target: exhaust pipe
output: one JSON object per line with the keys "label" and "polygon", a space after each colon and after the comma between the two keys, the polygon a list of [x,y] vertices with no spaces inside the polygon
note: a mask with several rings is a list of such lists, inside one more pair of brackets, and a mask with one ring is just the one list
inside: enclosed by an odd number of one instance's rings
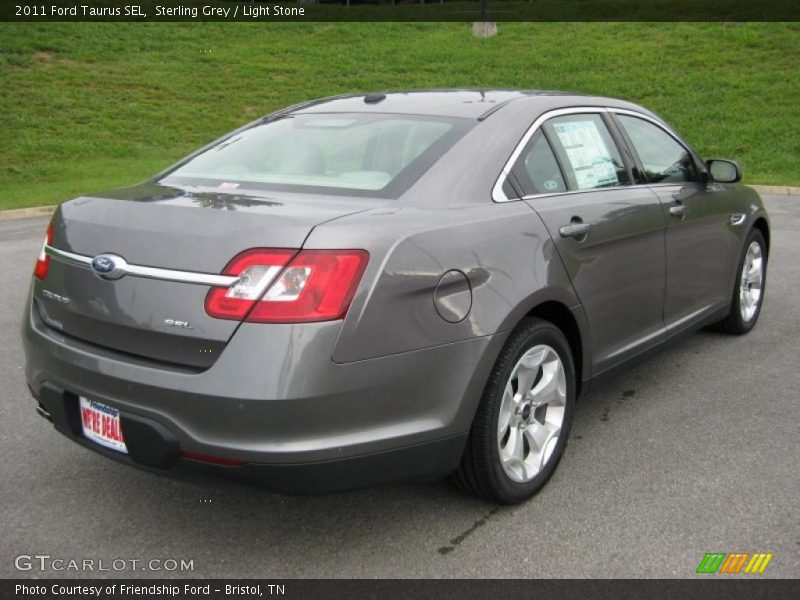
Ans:
{"label": "exhaust pipe", "polygon": [[53,422],[52,417],[48,411],[40,404],[36,407],[36,412],[41,416],[51,422]]}

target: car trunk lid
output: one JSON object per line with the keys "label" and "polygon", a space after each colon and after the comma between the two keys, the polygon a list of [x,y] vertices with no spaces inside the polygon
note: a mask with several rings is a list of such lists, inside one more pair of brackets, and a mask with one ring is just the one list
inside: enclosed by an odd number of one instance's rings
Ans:
{"label": "car trunk lid", "polygon": [[[222,193],[216,190],[186,189],[146,184],[93,197],[82,197],[63,204],[53,217],[53,248],[62,255],[52,255],[46,278],[34,281],[34,307],[45,324],[63,334],[119,352],[154,361],[198,369],[210,367],[240,324],[237,320],[215,319],[205,313],[204,302],[211,285],[176,280],[175,275],[188,275],[187,279],[219,274],[236,254],[254,247],[299,249],[315,225],[373,207],[373,201],[329,196],[320,198],[296,194],[255,195]],[[125,274],[116,280],[99,277],[90,266],[91,260],[102,253],[122,258],[128,266],[154,268],[158,278]]]}

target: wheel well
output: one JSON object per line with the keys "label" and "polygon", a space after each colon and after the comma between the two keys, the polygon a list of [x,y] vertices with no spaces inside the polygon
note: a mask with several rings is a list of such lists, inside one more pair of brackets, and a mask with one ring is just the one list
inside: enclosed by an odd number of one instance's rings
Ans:
{"label": "wheel well", "polygon": [[767,253],[769,251],[770,243],[770,234],[768,225],[765,218],[761,217],[754,222],[753,227],[759,230],[762,234],[765,240]]}
{"label": "wheel well", "polygon": [[537,317],[549,321],[558,327],[568,340],[572,353],[576,374],[577,398],[581,395],[582,379],[583,353],[581,335],[576,321],[572,313],[565,305],[555,301],[547,301],[537,306],[528,313],[526,317]]}

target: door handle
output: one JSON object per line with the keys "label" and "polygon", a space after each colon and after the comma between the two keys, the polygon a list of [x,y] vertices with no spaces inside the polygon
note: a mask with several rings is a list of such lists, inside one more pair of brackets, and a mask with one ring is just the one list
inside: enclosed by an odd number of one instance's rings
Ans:
{"label": "door handle", "polygon": [[591,230],[592,226],[590,223],[573,222],[569,225],[561,227],[559,231],[560,236],[565,238],[572,237],[581,237],[586,235]]}
{"label": "door handle", "polygon": [[685,214],[685,206],[681,204],[677,204],[669,207],[669,212],[671,216],[678,217],[683,217]]}

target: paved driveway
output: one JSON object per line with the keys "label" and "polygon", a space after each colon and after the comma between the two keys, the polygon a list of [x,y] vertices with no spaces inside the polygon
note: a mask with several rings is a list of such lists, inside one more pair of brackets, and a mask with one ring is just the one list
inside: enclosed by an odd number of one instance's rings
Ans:
{"label": "paved driveway", "polygon": [[[578,408],[571,441],[559,470],[543,492],[523,506],[501,509],[461,496],[444,483],[385,487],[323,497],[287,498],[248,488],[228,489],[178,483],[132,470],[87,451],[61,437],[35,413],[24,382],[18,328],[30,273],[47,221],[40,219],[0,223],[0,377],[0,577],[27,575],[14,569],[14,557],[21,554],[45,554],[64,559],[174,559],[193,560],[194,571],[180,575],[209,577],[690,577],[707,551],[769,551],[775,555],[764,576],[800,577],[800,197],[767,197],[774,228],[767,298],[758,327],[747,337],[736,338],[701,331],[588,395]],[[94,574],[164,576],[164,571],[111,572]],[[46,572],[50,576],[83,574]]]}

